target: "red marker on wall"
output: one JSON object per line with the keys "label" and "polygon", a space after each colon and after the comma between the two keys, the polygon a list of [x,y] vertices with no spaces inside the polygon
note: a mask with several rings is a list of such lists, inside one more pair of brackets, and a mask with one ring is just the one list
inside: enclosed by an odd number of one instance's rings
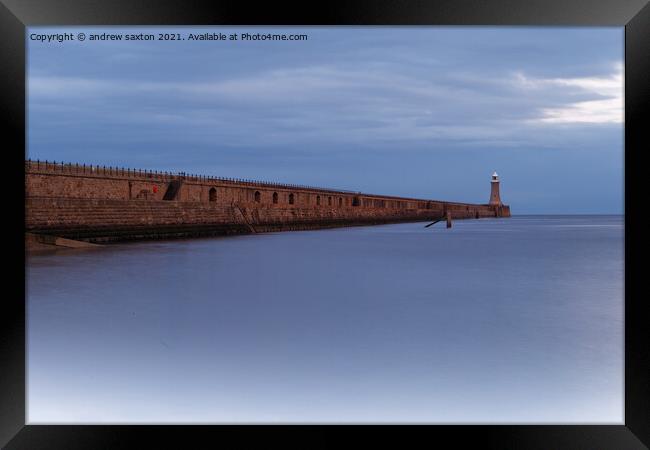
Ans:
{"label": "red marker on wall", "polygon": [[155,184],[153,187],[153,193],[157,193],[158,189],[158,188]]}

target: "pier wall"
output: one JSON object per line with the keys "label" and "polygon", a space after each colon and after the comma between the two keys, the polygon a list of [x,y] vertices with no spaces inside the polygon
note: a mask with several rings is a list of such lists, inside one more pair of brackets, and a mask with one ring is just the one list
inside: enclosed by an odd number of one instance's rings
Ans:
{"label": "pier wall", "polygon": [[509,216],[509,208],[505,206],[471,204],[375,195],[356,192],[291,185],[142,171],[126,169],[26,162],[26,231],[94,242],[135,239],[231,234],[273,231],[281,231],[413,221],[429,221],[450,212],[453,219],[462,219]]}

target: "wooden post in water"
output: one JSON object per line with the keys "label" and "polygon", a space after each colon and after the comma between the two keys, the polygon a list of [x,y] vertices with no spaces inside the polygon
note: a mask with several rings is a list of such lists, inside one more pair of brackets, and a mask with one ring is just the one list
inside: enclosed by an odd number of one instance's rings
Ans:
{"label": "wooden post in water", "polygon": [[448,229],[452,227],[452,220],[451,213],[448,209],[446,212],[446,228],[448,228]]}

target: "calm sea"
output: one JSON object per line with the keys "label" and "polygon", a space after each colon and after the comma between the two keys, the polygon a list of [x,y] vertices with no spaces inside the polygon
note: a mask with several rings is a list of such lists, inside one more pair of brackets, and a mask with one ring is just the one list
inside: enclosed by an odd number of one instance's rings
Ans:
{"label": "calm sea", "polygon": [[442,222],[426,229],[419,223],[204,239],[120,244],[97,250],[67,251],[27,258],[28,337],[28,421],[32,423],[174,423],[274,422],[619,423],[623,421],[623,364],[624,260],[622,216],[520,216],[509,219],[456,221],[448,231]]}

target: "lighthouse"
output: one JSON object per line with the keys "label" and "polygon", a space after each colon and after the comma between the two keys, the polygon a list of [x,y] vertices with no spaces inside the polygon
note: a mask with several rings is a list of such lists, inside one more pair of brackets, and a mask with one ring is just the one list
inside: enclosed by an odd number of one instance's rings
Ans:
{"label": "lighthouse", "polygon": [[491,191],[489,203],[491,205],[495,205],[499,206],[503,204],[502,203],[500,198],[499,187],[499,179],[498,175],[496,171],[492,174],[491,183]]}

